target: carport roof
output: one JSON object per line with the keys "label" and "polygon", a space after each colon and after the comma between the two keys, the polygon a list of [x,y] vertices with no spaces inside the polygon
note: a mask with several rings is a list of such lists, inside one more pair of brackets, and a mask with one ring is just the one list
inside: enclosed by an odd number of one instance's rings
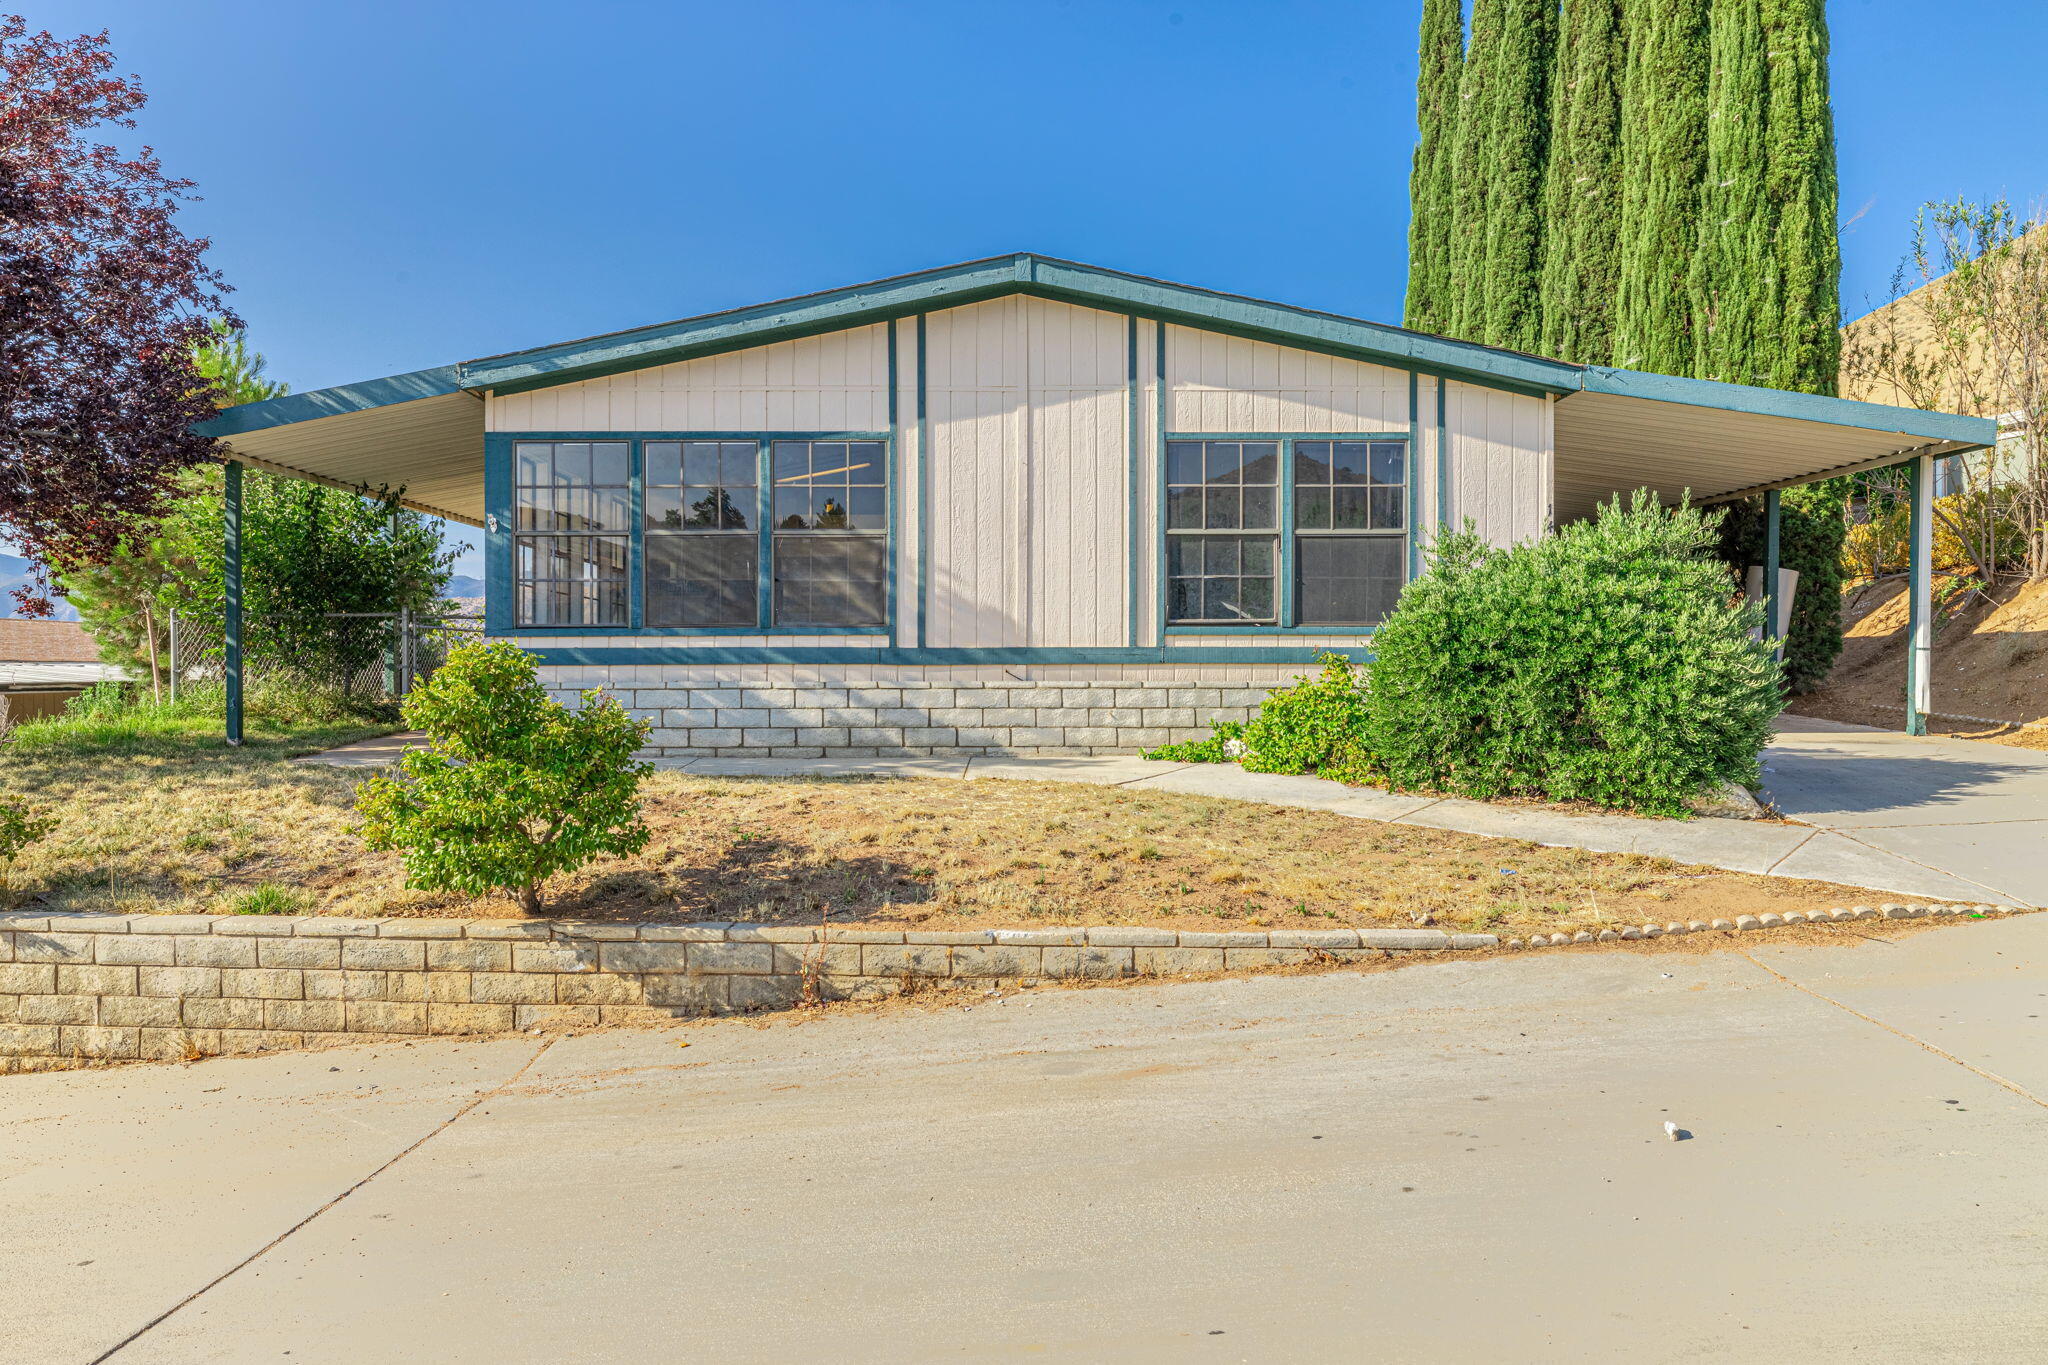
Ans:
{"label": "carport roof", "polygon": [[1899,461],[1921,453],[1940,454],[1994,444],[1997,424],[1988,419],[1576,364],[1023,252],[773,302],[233,407],[198,428],[250,465],[342,487],[400,490],[411,507],[474,524],[483,521],[483,395],[551,386],[1022,293],[1561,400],[1556,412],[1558,517],[1580,517],[1606,495],[1646,485],[1672,501],[1688,490],[1696,500],[1711,501]]}

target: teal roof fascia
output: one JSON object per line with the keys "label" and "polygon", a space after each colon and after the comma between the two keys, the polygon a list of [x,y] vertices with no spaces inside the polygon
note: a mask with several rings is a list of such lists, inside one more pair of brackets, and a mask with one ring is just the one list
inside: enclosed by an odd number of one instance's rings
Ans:
{"label": "teal roof fascia", "polygon": [[462,392],[458,366],[449,365],[319,390],[291,394],[226,408],[215,417],[194,427],[196,434],[209,437],[227,437],[332,416]]}
{"label": "teal roof fascia", "polygon": [[1989,446],[1997,442],[1997,420],[1716,381],[1677,377],[1591,365],[1584,370],[1582,391],[1894,433],[1930,441]]}
{"label": "teal roof fascia", "polygon": [[692,318],[237,406],[196,427],[201,435],[222,437],[463,391],[519,392],[902,317],[1020,292],[1177,324],[1326,352],[1513,391],[1538,394],[1596,393],[1896,433],[1932,442],[1990,446],[1997,440],[1996,420],[1555,360],[1027,253],[1016,253]]}
{"label": "teal roof fascia", "polygon": [[1580,366],[1325,313],[1029,254],[1014,254],[721,313],[467,362],[462,367],[464,386],[508,393],[585,379],[916,314],[1018,292],[1281,344],[1329,351],[1364,360],[1531,392],[1567,393],[1579,387]]}

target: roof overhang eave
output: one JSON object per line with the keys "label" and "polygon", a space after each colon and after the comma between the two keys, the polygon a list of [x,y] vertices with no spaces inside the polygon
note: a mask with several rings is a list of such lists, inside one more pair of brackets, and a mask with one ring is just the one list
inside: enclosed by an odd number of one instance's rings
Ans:
{"label": "roof overhang eave", "polygon": [[1696,499],[1698,505],[1713,505],[1901,464],[1920,456],[1934,458],[1971,453],[1991,447],[1989,443],[1975,442],[1943,441],[1913,447],[1870,459],[1831,467],[1788,478],[1754,484],[1730,491]]}

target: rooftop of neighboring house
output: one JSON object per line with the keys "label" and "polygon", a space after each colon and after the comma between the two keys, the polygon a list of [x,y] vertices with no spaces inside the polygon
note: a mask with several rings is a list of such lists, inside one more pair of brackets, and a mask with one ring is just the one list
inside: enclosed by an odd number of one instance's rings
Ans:
{"label": "rooftop of neighboring house", "polygon": [[82,687],[124,676],[119,668],[100,661],[96,641],[76,622],[25,619],[0,619],[0,690],[43,690]]}

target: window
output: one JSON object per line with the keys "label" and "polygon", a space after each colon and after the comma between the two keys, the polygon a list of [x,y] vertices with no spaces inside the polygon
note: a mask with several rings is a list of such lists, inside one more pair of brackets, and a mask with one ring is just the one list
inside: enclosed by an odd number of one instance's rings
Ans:
{"label": "window", "polygon": [[630,542],[631,473],[630,442],[516,442],[514,452],[516,619],[519,625],[556,626],[626,625],[628,621],[627,566]]}
{"label": "window", "polygon": [[1404,582],[1407,556],[1407,443],[1400,439],[1277,438],[1260,440],[1170,439],[1166,448],[1167,619],[1170,625],[1361,627],[1376,625],[1391,611]]}
{"label": "window", "polygon": [[1397,441],[1298,440],[1293,442],[1296,623],[1303,625],[1366,626],[1378,624],[1391,612],[1403,586],[1406,557],[1406,443]]}
{"label": "window", "polygon": [[882,627],[887,618],[887,459],[882,442],[777,440],[771,443],[773,534],[772,620],[777,626]]}
{"label": "window", "polygon": [[759,538],[758,442],[751,441],[649,441],[644,443],[644,624],[651,627],[741,627],[757,625]]}
{"label": "window", "polygon": [[1170,441],[1167,446],[1167,532],[1169,619],[1176,623],[1277,624],[1278,503],[1281,447],[1279,442]]}

